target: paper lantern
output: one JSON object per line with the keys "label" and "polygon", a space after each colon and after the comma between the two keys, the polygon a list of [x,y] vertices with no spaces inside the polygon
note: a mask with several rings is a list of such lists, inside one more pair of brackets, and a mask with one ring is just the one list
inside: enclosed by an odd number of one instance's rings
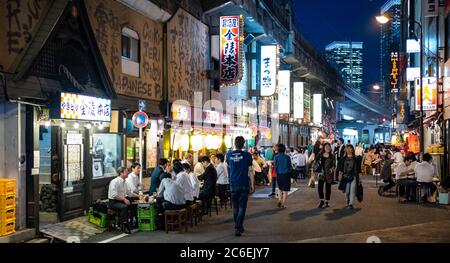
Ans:
{"label": "paper lantern", "polygon": [[181,134],[178,132],[174,133],[176,134],[171,134],[171,139],[170,137],[171,141],[172,149],[175,151],[179,149],[180,147],[181,138]]}
{"label": "paper lantern", "polygon": [[232,141],[232,137],[231,135],[227,135],[224,137],[224,141],[227,149],[232,148],[233,145]]}
{"label": "paper lantern", "polygon": [[198,151],[202,149],[203,147],[203,136],[201,135],[195,135],[191,137],[191,143],[193,152],[194,151]]}
{"label": "paper lantern", "polygon": [[180,140],[180,144],[182,151],[188,151],[189,149],[189,136],[186,134],[185,134],[181,136]]}

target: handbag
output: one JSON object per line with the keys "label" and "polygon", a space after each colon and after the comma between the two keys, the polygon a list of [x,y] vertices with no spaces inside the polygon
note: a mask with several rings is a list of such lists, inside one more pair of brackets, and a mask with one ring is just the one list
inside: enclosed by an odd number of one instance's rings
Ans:
{"label": "handbag", "polygon": [[314,162],[315,158],[315,154],[313,153],[312,153],[309,158],[308,160],[308,164],[312,164],[310,163]]}
{"label": "handbag", "polygon": [[363,188],[362,183],[360,183],[357,185],[356,192],[356,196],[358,201],[361,202],[363,201]]}

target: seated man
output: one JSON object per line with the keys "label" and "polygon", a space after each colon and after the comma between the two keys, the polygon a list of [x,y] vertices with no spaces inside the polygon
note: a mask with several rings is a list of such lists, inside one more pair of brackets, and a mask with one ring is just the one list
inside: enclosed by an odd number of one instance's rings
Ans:
{"label": "seated man", "polygon": [[189,175],[185,172],[183,165],[181,162],[176,162],[178,163],[174,163],[173,169],[176,175],[175,179],[178,184],[181,188],[184,194],[184,198],[186,201],[186,206],[190,206],[194,200],[193,193],[194,190],[192,185],[190,181]]}
{"label": "seated man", "polygon": [[149,191],[149,195],[153,195],[153,193],[155,193],[160,186],[161,181],[164,176],[164,174],[168,168],[168,160],[164,158],[163,158],[159,160],[159,166],[154,169],[151,175],[151,182]]}
{"label": "seated man", "polygon": [[[415,190],[418,184],[420,184],[428,188],[430,188],[432,196],[435,193],[437,189],[436,185],[432,182],[433,177],[435,177],[436,173],[435,169],[432,163],[433,160],[431,155],[429,153],[425,153],[423,156],[423,162],[416,165],[415,169],[414,170],[417,178],[416,182],[415,182],[410,185],[411,189],[411,190]],[[416,198],[422,198],[422,199],[424,203],[428,202],[426,194],[425,196],[419,197]]]}
{"label": "seated man", "polygon": [[166,210],[178,210],[184,208],[186,201],[184,197],[184,193],[180,186],[176,181],[172,179],[172,175],[169,173],[164,173],[164,177],[161,182],[157,199],[156,200],[156,205],[159,212],[163,212]]}
{"label": "seated man", "polygon": [[408,180],[408,175],[414,172],[413,168],[412,167],[413,158],[409,156],[404,157],[404,162],[399,164],[396,169],[396,177],[397,183],[401,186],[400,190],[399,195],[402,195],[402,191],[403,191],[405,196],[405,200],[403,201],[412,201],[412,199],[410,193],[410,189],[409,184],[413,182],[409,178]]}
{"label": "seated man", "polygon": [[121,228],[123,232],[130,232],[130,227],[128,219],[128,214],[131,203],[130,200],[138,197],[130,191],[126,183],[126,179],[128,176],[128,169],[124,167],[118,168],[118,176],[110,182],[109,187],[108,193],[109,205],[110,209],[114,210],[119,212]]}
{"label": "seated man", "polygon": [[378,194],[381,196],[385,192],[395,186],[395,183],[392,178],[392,165],[395,161],[396,160],[392,159],[392,154],[389,150],[385,150],[385,159],[382,170],[381,171],[381,179],[387,184],[383,186],[380,186],[378,190]]}
{"label": "seated man", "polygon": [[203,156],[201,160],[202,164],[205,169],[204,173],[200,176],[199,175],[198,179],[204,181],[203,186],[200,190],[199,197],[200,200],[202,200],[203,208],[203,212],[206,216],[207,212],[207,207],[208,203],[207,201],[215,196],[216,192],[217,172],[215,168],[211,163],[209,157],[205,156]]}

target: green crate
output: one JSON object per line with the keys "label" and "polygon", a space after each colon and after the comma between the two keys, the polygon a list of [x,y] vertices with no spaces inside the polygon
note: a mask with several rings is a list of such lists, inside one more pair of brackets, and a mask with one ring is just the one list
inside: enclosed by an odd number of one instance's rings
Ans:
{"label": "green crate", "polygon": [[90,208],[88,214],[88,222],[89,222],[97,226],[102,228],[106,228],[108,225],[108,218],[107,214],[95,211],[94,212],[92,208]]}
{"label": "green crate", "polygon": [[156,218],[138,218],[138,227],[140,231],[155,231],[156,229]]}
{"label": "green crate", "polygon": [[154,205],[150,205],[142,206],[144,205],[139,205],[137,209],[137,214],[138,218],[153,218],[157,216],[157,213],[155,208]]}

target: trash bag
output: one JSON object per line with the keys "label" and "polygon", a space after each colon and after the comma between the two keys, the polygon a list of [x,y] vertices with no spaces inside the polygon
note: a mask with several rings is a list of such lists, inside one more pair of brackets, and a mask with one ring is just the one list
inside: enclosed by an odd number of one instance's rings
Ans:
{"label": "trash bag", "polygon": [[356,196],[358,201],[361,202],[363,201],[363,187],[361,183],[360,182],[357,186],[356,192]]}

